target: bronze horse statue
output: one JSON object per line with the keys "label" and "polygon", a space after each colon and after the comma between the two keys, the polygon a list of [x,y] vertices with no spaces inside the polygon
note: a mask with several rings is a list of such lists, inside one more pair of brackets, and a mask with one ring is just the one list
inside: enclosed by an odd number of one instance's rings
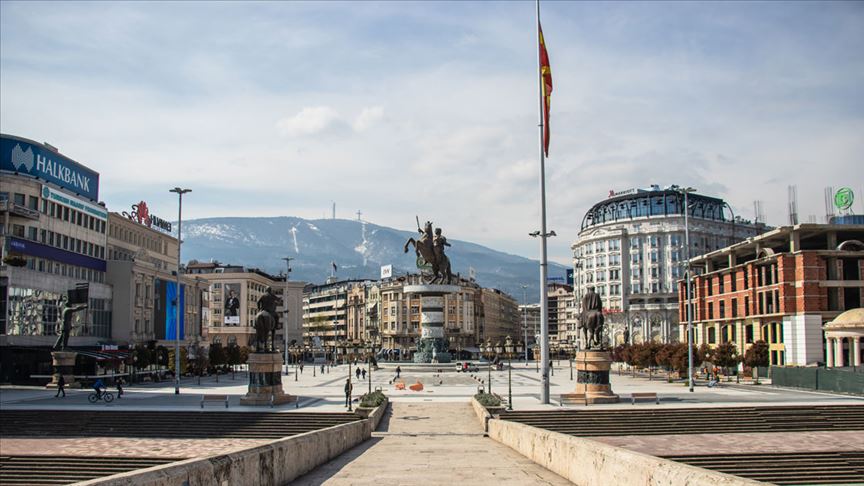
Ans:
{"label": "bronze horse statue", "polygon": [[255,352],[270,352],[274,351],[276,330],[282,326],[276,326],[276,319],[266,310],[260,310],[256,315],[254,321],[254,325],[256,333]]}
{"label": "bronze horse statue", "polygon": [[582,311],[580,316],[579,329],[582,336],[585,349],[603,348],[602,334],[604,323],[604,318],[602,306],[602,301],[598,294],[594,291],[594,287],[590,286],[581,301],[582,307]]}
{"label": "bronze horse statue", "polygon": [[[432,223],[427,221],[423,230],[417,229],[421,236],[417,239],[409,238],[404,246],[404,252],[407,253],[409,245],[414,245],[416,256],[432,266],[432,277],[428,283],[438,283],[445,282],[449,284],[452,278],[452,273],[449,258],[443,253],[443,246],[440,250],[440,258],[436,256],[435,247],[435,238],[433,235]],[[419,261],[417,266],[420,267]]]}

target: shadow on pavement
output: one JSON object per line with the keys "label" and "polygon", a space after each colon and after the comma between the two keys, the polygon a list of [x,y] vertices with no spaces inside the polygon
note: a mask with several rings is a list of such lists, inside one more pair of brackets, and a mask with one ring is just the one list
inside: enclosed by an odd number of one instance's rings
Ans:
{"label": "shadow on pavement", "polygon": [[346,466],[361,456],[368,450],[376,445],[383,438],[372,437],[330,461],[316,468],[312,471],[294,481],[288,484],[294,486],[315,485],[319,485],[338,474]]}

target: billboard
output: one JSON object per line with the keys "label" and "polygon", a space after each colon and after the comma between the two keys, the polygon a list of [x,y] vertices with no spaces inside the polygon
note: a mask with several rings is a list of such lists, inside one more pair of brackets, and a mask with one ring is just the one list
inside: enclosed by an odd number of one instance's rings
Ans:
{"label": "billboard", "polygon": [[108,217],[107,211],[104,207],[81,200],[77,199],[43,184],[41,193],[43,198],[54,202],[63,206],[78,210],[103,221],[107,221]]}
{"label": "billboard", "polygon": [[570,268],[566,269],[566,283],[569,285],[573,286],[574,284],[574,269]]}
{"label": "billboard", "polygon": [[383,265],[385,266],[381,266],[380,275],[380,279],[390,278],[392,277],[393,267],[392,265]]}
{"label": "billboard", "polygon": [[[172,340],[176,338],[177,318],[177,285],[175,281],[156,279],[154,285],[154,323],[156,338],[160,340]],[[185,334],[185,312],[181,312],[179,329],[181,340]],[[180,300],[179,304],[181,309],[185,309],[185,285],[181,285]]]}
{"label": "billboard", "polygon": [[68,158],[42,144],[25,139],[4,134],[0,136],[0,170],[27,175],[50,182],[75,194],[83,196],[93,201],[98,201],[99,174]]}
{"label": "billboard", "polygon": [[225,283],[223,286],[224,298],[223,321],[224,325],[232,325],[236,326],[240,325],[240,299],[241,291],[239,283]]}

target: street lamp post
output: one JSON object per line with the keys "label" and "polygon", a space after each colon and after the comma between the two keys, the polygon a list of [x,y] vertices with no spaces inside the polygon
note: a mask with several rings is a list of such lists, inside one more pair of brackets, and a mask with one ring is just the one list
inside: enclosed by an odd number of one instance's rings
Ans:
{"label": "street lamp post", "polygon": [[691,301],[691,276],[689,230],[689,201],[688,196],[690,192],[695,192],[695,189],[691,187],[682,188],[674,184],[671,189],[684,194],[684,202],[685,236],[685,269],[686,287],[685,306],[687,318],[687,334],[688,356],[688,377],[689,391],[694,393],[693,372],[693,331]]}
{"label": "street lamp post", "polygon": [[184,189],[176,187],[168,192],[178,193],[178,231],[177,235],[178,247],[177,263],[176,284],[176,312],[175,335],[175,395],[179,395],[180,373],[180,355],[179,346],[181,318],[181,294],[180,271],[181,262],[182,232],[182,195],[191,192],[191,189]]}
{"label": "street lamp post", "polygon": [[289,313],[287,300],[288,292],[288,282],[291,270],[290,261],[294,259],[293,257],[284,257],[282,258],[286,263],[285,291],[284,294],[285,298],[283,301],[283,310],[284,316],[282,326],[283,324],[283,341],[284,351],[285,373],[286,377],[288,374],[288,319],[288,313]]}
{"label": "street lamp post", "polygon": [[514,347],[513,341],[511,337],[507,336],[505,340],[504,348],[508,359],[508,410],[513,411],[512,400],[512,359]]}
{"label": "street lamp post", "polygon": [[523,295],[523,324],[525,352],[524,356],[525,362],[525,366],[528,367],[528,354],[527,331],[527,285],[522,285]]}

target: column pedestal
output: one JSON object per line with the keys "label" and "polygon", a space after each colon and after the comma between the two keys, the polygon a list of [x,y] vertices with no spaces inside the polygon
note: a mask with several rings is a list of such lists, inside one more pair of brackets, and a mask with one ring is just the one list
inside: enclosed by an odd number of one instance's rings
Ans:
{"label": "column pedestal", "polygon": [[284,393],[282,386],[282,357],[280,353],[250,353],[247,362],[249,369],[249,382],[247,394],[240,399],[240,405],[246,405],[259,406],[263,405],[267,406],[271,404],[276,405],[295,402],[297,397]]}
{"label": "column pedestal", "polygon": [[45,388],[57,388],[61,374],[64,376],[66,388],[80,388],[80,383],[76,382],[74,376],[74,368],[77,356],[77,352],[73,351],[52,351],[52,364],[54,371],[51,382]]}
{"label": "column pedestal", "polygon": [[418,294],[421,300],[422,311],[421,316],[421,334],[417,350],[414,355],[414,363],[448,363],[452,360],[448,349],[450,345],[445,338],[444,327],[444,315],[445,295],[458,293],[460,286],[452,285],[433,285],[406,285],[402,292]]}
{"label": "column pedestal", "polygon": [[574,361],[577,372],[577,381],[575,393],[585,395],[588,404],[619,403],[619,396],[613,393],[609,380],[610,369],[612,361],[611,352],[601,350],[586,350],[577,352]]}

